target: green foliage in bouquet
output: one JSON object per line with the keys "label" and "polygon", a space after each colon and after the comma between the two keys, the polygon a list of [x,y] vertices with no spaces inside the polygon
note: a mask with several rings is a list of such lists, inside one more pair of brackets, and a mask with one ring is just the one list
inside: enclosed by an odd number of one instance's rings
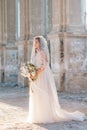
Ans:
{"label": "green foliage in bouquet", "polygon": [[26,78],[27,76],[28,79],[33,81],[37,79],[38,75],[37,71],[39,70],[37,68],[34,64],[30,63],[25,63],[27,64],[23,64],[20,69],[20,74],[24,77]]}
{"label": "green foliage in bouquet", "polygon": [[[31,63],[27,63],[26,65],[28,72],[29,70],[30,76],[30,78],[34,81],[35,80],[37,79],[38,75],[37,70],[38,70],[36,66],[35,65]],[[32,77],[33,75],[33,78],[31,78]]]}

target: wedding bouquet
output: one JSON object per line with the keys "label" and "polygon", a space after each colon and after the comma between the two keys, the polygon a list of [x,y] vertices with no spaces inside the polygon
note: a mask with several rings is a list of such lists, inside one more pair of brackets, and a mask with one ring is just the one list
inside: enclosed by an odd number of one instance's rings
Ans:
{"label": "wedding bouquet", "polygon": [[37,70],[38,70],[36,66],[35,65],[31,63],[27,63],[27,64],[22,65],[20,69],[21,73],[21,74],[23,77],[27,77],[28,79],[33,81],[37,79],[38,75]]}

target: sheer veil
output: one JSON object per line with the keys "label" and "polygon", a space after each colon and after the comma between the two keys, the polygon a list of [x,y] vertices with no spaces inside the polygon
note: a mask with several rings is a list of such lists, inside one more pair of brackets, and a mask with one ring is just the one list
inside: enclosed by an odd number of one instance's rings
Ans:
{"label": "sheer veil", "polygon": [[37,38],[41,39],[40,40],[41,51],[42,49],[46,54],[48,62],[49,64],[49,51],[46,39],[42,36],[38,36],[34,37],[33,45],[31,55],[31,63],[32,63],[35,56],[35,48],[34,43],[35,45],[35,39]]}

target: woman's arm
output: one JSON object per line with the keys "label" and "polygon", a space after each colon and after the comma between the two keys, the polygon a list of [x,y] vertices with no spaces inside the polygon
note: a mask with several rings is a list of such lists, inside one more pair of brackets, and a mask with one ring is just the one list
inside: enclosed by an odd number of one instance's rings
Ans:
{"label": "woman's arm", "polygon": [[37,73],[39,74],[45,70],[47,63],[47,56],[45,52],[43,51],[41,51],[41,59],[42,65],[41,63],[41,68],[38,69]]}

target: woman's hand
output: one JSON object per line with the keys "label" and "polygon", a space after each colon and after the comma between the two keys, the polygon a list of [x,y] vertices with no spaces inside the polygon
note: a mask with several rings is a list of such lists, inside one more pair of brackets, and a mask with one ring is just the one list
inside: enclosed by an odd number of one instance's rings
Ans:
{"label": "woman's hand", "polygon": [[42,68],[38,69],[37,73],[39,74],[44,71],[45,68]]}
{"label": "woman's hand", "polygon": [[32,75],[30,75],[30,78],[32,79],[36,78]]}

